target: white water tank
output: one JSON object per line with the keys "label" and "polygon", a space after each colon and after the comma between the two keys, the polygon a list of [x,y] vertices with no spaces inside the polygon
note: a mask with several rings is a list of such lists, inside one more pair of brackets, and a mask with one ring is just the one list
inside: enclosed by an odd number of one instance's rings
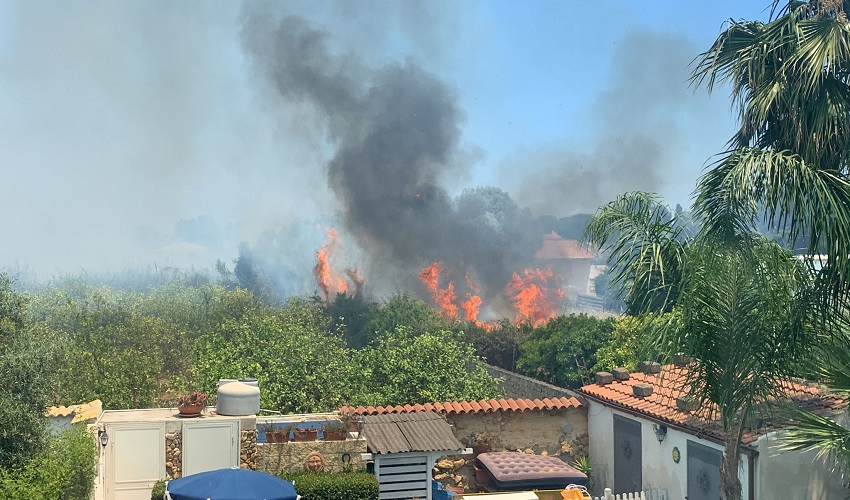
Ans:
{"label": "white water tank", "polygon": [[247,383],[239,381],[228,381],[224,383],[220,379],[217,394],[217,405],[216,410],[218,414],[232,416],[242,416],[258,414],[260,409],[260,390],[255,381]]}

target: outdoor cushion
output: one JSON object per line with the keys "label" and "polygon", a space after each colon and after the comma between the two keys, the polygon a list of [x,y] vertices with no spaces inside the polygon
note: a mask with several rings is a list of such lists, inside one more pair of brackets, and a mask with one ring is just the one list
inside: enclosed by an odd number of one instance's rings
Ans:
{"label": "outdoor cushion", "polygon": [[495,484],[500,490],[543,489],[561,489],[570,484],[585,485],[588,479],[585,474],[568,465],[556,457],[535,455],[516,452],[494,452],[479,454],[477,458],[478,466],[489,473]]}

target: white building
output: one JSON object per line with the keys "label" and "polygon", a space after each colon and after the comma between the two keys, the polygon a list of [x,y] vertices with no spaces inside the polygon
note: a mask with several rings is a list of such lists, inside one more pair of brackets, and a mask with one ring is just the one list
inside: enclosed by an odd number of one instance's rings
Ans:
{"label": "white building", "polygon": [[[719,424],[687,410],[680,381],[685,369],[669,365],[657,374],[633,373],[615,370],[618,377],[609,382],[610,374],[596,378],[599,383],[583,386],[580,391],[588,398],[588,431],[590,438],[589,454],[594,465],[596,484],[613,485],[615,493],[652,489],[667,489],[670,500],[715,500],[719,498],[720,464],[724,448]],[[840,473],[834,471],[831,463],[816,459],[816,452],[779,452],[778,430],[765,426],[744,433],[739,473],[743,498],[751,500],[821,500],[846,498],[850,490],[844,486]],[[793,383],[787,393],[797,405],[816,412],[833,416],[841,415],[847,404],[844,398],[812,385]]]}

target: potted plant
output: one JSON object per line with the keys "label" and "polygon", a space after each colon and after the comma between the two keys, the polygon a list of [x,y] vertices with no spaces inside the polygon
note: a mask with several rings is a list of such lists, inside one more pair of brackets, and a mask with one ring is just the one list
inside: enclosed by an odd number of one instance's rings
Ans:
{"label": "potted plant", "polygon": [[289,441],[289,433],[292,427],[273,424],[269,424],[266,428],[266,443],[284,443]]}
{"label": "potted plant", "polygon": [[352,412],[348,411],[339,414],[339,420],[344,424],[349,432],[359,432],[358,425],[359,419],[360,417]]}
{"label": "potted plant", "polygon": [[277,443],[285,443],[289,441],[290,432],[293,430],[294,426],[290,424],[290,425],[277,426],[274,431],[274,441]]}
{"label": "potted plant", "polygon": [[318,429],[314,428],[295,427],[293,433],[293,442],[299,442],[314,441],[317,439]]}
{"label": "potted plant", "polygon": [[177,407],[180,415],[189,416],[199,415],[206,405],[207,401],[207,396],[204,392],[194,391],[180,397],[177,402]]}
{"label": "potted plant", "polygon": [[322,427],[323,440],[328,441],[343,441],[347,439],[348,435],[348,425],[340,420],[330,420]]}

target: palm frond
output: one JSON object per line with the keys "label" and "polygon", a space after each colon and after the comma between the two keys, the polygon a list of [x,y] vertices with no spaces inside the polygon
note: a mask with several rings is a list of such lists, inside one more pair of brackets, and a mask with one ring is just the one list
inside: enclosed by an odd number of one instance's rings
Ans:
{"label": "palm frond", "polygon": [[721,235],[731,242],[741,235],[754,231],[759,212],[763,209],[767,224],[772,229],[787,232],[792,241],[803,235],[807,237],[807,248],[810,253],[826,252],[829,256],[829,263],[824,270],[840,284],[847,284],[850,277],[850,183],[832,171],[813,168],[799,156],[788,151],[776,151],[753,148],[745,148],[727,152],[698,182],[695,205],[697,214],[705,221],[704,232]]}
{"label": "palm frond", "polygon": [[669,208],[662,204],[657,196],[642,192],[633,192],[621,196],[600,208],[587,225],[583,238],[609,255],[609,262],[614,269],[613,283],[621,287],[621,293],[630,305],[630,312],[637,314],[651,310],[659,311],[668,310],[675,298],[684,244],[683,228],[673,216]]}
{"label": "palm frond", "polygon": [[793,426],[785,432],[780,449],[784,451],[792,451],[818,449],[818,457],[832,456],[845,470],[850,470],[850,431],[837,423],[831,418],[811,412],[800,410],[793,410],[790,422]]}

